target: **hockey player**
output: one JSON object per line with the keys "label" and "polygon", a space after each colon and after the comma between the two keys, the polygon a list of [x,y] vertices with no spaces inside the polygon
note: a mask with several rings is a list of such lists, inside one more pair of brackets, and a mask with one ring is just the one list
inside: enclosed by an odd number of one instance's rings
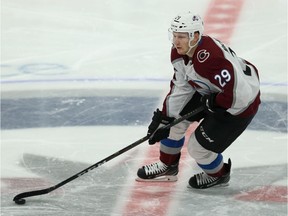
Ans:
{"label": "hockey player", "polygon": [[[237,56],[233,50],[220,41],[211,37],[203,35],[204,29],[203,22],[200,16],[188,12],[177,16],[173,19],[169,31],[172,37],[171,62],[174,68],[174,75],[170,85],[170,91],[164,100],[162,111],[157,109],[154,113],[151,123],[148,128],[149,144],[154,144],[160,141],[160,154],[158,162],[146,165],[139,169],[137,173],[139,181],[177,181],[178,166],[184,141],[184,135],[191,122],[195,121],[200,122],[194,133],[189,137],[187,149],[189,153],[203,171],[191,177],[188,184],[193,188],[202,189],[222,185],[227,185],[230,179],[231,160],[224,164],[222,154],[247,127],[257,112],[260,101],[259,78],[257,68],[247,61]],[[177,118],[200,106],[206,106],[203,112],[166,130],[156,130],[164,125],[168,124]]]}

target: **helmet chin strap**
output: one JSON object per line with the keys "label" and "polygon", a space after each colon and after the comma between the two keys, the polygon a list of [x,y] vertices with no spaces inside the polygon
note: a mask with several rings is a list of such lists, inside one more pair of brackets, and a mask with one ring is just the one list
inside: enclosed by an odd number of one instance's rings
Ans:
{"label": "helmet chin strap", "polygon": [[193,36],[189,41],[189,49],[186,53],[187,56],[188,54],[193,48],[197,46],[201,39],[201,37],[199,37],[198,41],[192,46],[190,45],[192,40],[195,38]]}

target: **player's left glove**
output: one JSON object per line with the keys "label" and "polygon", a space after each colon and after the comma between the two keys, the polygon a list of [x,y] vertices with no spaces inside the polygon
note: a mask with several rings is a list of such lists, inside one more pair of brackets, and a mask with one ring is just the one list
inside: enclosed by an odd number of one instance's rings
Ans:
{"label": "player's left glove", "polygon": [[154,113],[152,120],[152,121],[149,126],[148,129],[147,135],[149,135],[149,143],[150,145],[154,144],[159,141],[168,137],[170,132],[170,129],[162,129],[160,128],[170,123],[174,120],[174,118],[163,115],[162,113],[158,108]]}
{"label": "player's left glove", "polygon": [[215,93],[211,93],[210,95],[206,95],[202,96],[200,100],[203,105],[211,112],[214,112],[215,104],[215,99],[217,94]]}

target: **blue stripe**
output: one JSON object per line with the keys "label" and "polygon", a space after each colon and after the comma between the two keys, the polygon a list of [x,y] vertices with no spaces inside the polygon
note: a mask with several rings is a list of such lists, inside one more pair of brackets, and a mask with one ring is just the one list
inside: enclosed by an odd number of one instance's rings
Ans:
{"label": "blue stripe", "polygon": [[211,163],[206,165],[200,164],[198,162],[198,164],[202,169],[207,170],[212,170],[219,166],[223,160],[223,158],[222,154],[218,154],[217,158],[212,162]]}
{"label": "blue stripe", "polygon": [[[22,97],[20,94],[18,98],[10,97],[8,93],[5,98],[1,98],[1,130],[13,129],[49,127],[88,126],[108,125],[119,126],[136,126],[149,125],[151,117],[152,110],[159,105],[159,99],[156,95],[151,97],[143,96],[119,96],[121,90],[117,94],[115,89],[115,95],[107,96],[98,96],[92,95],[83,96],[79,95],[74,92],[67,96],[57,97],[49,92],[43,92],[31,98]],[[262,101],[257,114],[247,129],[266,131],[287,133],[287,118],[282,118],[287,115],[287,102],[271,101]],[[48,97],[42,97],[44,93]],[[55,115],[51,115],[51,112],[56,113]]]}
{"label": "blue stripe", "polygon": [[173,148],[178,148],[183,146],[184,145],[185,137],[183,137],[183,138],[177,141],[178,140],[173,140],[168,138],[166,139],[161,140],[161,144],[163,144],[165,146]]}
{"label": "blue stripe", "polygon": [[[47,79],[32,79],[28,80],[22,79],[2,79],[1,78],[0,83],[6,84],[29,83],[54,83],[65,82],[69,82],[73,84],[76,82],[86,82],[84,83],[91,82],[97,82],[108,81],[106,82],[115,81],[136,82],[168,82],[171,80],[169,79],[150,77],[142,78],[134,77],[136,78],[120,77],[115,77],[117,78],[109,77],[82,77],[78,77],[76,78],[65,78],[53,79],[55,78]],[[288,82],[282,82],[278,81],[280,82],[261,82],[260,85],[263,86],[288,86]],[[10,76],[6,74],[6,77],[17,76],[19,73],[20,75],[23,73],[17,72],[14,73]],[[0,67],[5,67],[5,65],[0,65]],[[58,74],[64,74],[62,73],[64,72],[60,73]]]}

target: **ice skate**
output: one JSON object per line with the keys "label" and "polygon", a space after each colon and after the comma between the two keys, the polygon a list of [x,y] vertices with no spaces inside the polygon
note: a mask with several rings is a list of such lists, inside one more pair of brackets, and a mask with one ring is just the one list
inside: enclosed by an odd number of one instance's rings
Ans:
{"label": "ice skate", "polygon": [[138,169],[137,176],[138,174],[138,178],[136,178],[136,181],[147,182],[172,182],[177,181],[178,167],[178,163],[173,165],[169,165],[169,166],[160,161],[147,165],[143,166],[142,168]]}
{"label": "ice skate", "polygon": [[229,185],[230,175],[231,165],[231,161],[229,158],[228,163],[229,164],[224,164],[224,168],[226,172],[225,174],[220,177],[214,177],[210,176],[203,172],[195,175],[194,176],[190,178],[188,187],[198,189],[204,189],[212,187],[221,186],[227,186]]}

